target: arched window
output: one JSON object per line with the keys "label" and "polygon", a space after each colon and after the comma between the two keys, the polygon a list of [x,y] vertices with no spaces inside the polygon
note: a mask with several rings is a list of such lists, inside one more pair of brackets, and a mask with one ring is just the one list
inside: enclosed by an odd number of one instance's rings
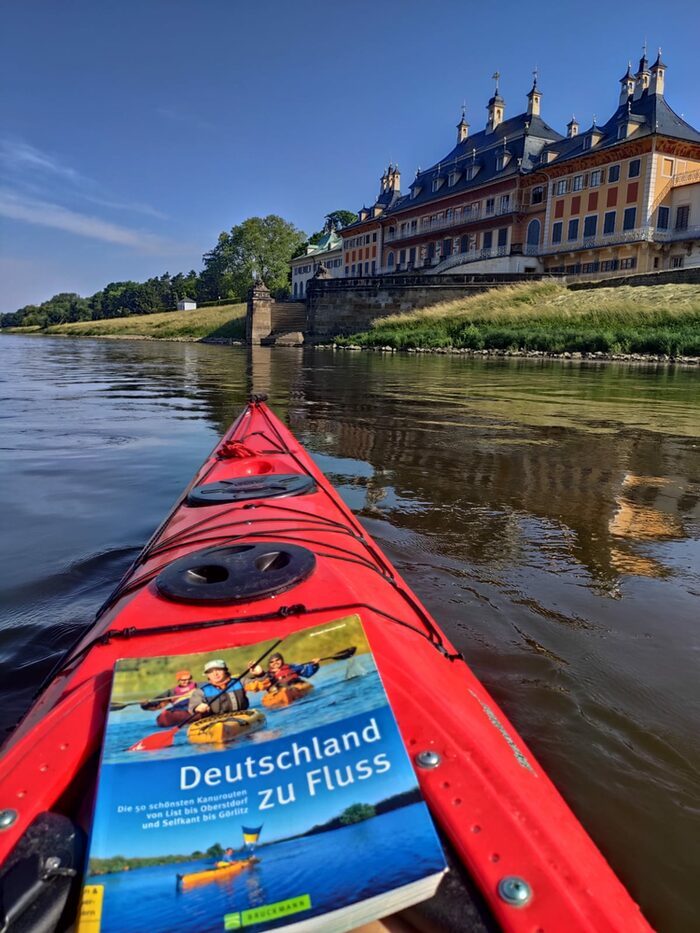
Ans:
{"label": "arched window", "polygon": [[389,252],[387,259],[387,265],[390,269],[394,267],[395,258],[393,252]]}
{"label": "arched window", "polygon": [[529,224],[527,230],[527,245],[532,246],[538,246],[540,239],[540,223],[539,219],[533,219]]}
{"label": "arched window", "polygon": [[296,282],[295,281],[293,289],[293,293],[295,298],[297,297],[298,287],[298,283]]}

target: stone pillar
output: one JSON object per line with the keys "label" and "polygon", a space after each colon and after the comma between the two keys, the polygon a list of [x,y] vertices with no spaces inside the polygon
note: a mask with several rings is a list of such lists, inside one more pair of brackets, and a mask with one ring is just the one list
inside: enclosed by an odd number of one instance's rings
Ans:
{"label": "stone pillar", "polygon": [[261,280],[255,280],[249,294],[246,321],[246,342],[250,345],[260,345],[262,339],[268,336],[272,329],[272,298],[269,290]]}

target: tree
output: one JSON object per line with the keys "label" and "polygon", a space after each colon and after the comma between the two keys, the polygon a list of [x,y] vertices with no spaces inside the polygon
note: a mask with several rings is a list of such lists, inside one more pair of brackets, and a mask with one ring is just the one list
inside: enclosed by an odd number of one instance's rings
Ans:
{"label": "tree", "polygon": [[252,217],[233,227],[229,234],[222,233],[215,248],[203,256],[204,268],[200,280],[211,298],[224,297],[245,298],[254,277],[259,277],[273,293],[287,292],[289,283],[289,263],[296,249],[305,242],[305,234],[276,214],[263,217]]}
{"label": "tree", "polygon": [[336,210],[326,215],[325,220],[328,229],[338,230],[352,223],[358,219],[358,215],[356,213],[346,210]]}
{"label": "tree", "polygon": [[222,846],[218,842],[210,846],[206,851],[206,855],[211,858],[215,859],[219,859],[224,855],[224,850]]}
{"label": "tree", "polygon": [[360,803],[356,803],[345,809],[339,816],[339,822],[343,825],[349,825],[369,819],[376,815],[376,811],[373,805]]}

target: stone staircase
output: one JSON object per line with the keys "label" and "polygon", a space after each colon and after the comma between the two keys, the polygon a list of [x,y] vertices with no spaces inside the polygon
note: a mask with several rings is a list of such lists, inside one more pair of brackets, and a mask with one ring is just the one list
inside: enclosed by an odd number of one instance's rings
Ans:
{"label": "stone staircase", "polygon": [[265,345],[302,345],[307,328],[307,314],[306,303],[302,301],[284,302],[274,301],[271,306],[271,322],[272,328],[270,334],[260,342]]}

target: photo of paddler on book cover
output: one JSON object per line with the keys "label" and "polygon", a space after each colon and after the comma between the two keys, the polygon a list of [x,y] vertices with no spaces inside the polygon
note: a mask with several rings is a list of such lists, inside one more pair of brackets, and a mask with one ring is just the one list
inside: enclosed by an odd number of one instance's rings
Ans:
{"label": "photo of paddler on book cover", "polygon": [[282,640],[269,640],[252,645],[191,655],[120,660],[115,668],[103,760],[129,762],[137,753],[160,759],[225,749],[235,743],[264,741],[269,737],[289,734],[343,715],[343,710],[366,710],[382,700],[382,688],[359,617],[351,616],[293,634]]}
{"label": "photo of paddler on book cover", "polygon": [[[329,930],[349,930],[367,901],[387,895],[377,916],[429,895],[445,867],[442,851],[358,617],[351,616],[298,632],[288,638],[185,657],[130,660],[118,663],[99,779],[79,933],[158,931],[195,928],[200,932],[248,928],[254,933],[296,923],[330,921]],[[164,710],[185,710],[192,716],[158,728],[157,720]],[[170,735],[169,744],[150,749],[148,735]],[[232,694],[231,709],[216,700]],[[146,750],[134,748],[142,740]]]}

